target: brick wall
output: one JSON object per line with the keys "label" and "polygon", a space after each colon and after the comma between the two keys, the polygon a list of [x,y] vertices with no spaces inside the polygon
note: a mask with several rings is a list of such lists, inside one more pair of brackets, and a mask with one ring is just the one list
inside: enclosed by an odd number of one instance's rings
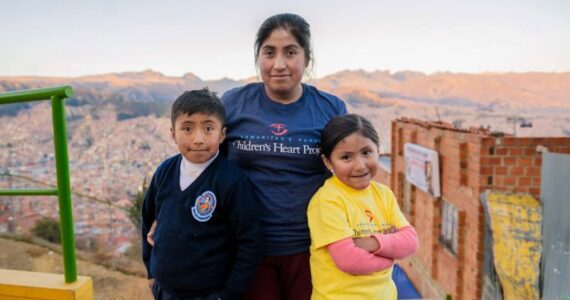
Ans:
{"label": "brick wall", "polygon": [[[536,150],[538,145],[546,147],[549,152],[570,153],[570,138],[537,138],[493,137],[481,130],[460,130],[452,128],[449,124],[433,123],[407,119],[392,121],[392,168],[390,184],[402,208],[405,190],[409,190],[411,210],[405,213],[409,221],[415,226],[420,242],[420,248],[414,256],[400,263],[423,297],[434,297],[439,298],[449,294],[455,299],[481,299],[482,288],[484,219],[484,211],[479,199],[481,193],[487,189],[496,189],[508,191],[529,193],[538,199],[540,192],[540,179],[541,153]],[[426,193],[413,187],[406,189],[403,150],[404,143],[412,143],[438,151],[440,162],[441,199],[437,199]],[[441,229],[441,200],[458,208],[458,241],[457,254],[439,240]]]}
{"label": "brick wall", "polygon": [[550,152],[563,153],[570,154],[570,138],[516,138],[512,137],[502,138],[496,138],[490,137],[482,139],[482,146],[480,150],[481,158],[481,168],[480,179],[482,190],[493,187],[498,190],[521,193],[528,193],[538,199],[540,198],[541,170],[542,159],[541,154],[537,149],[538,146],[546,147]]}
{"label": "brick wall", "polygon": [[[469,279],[481,277],[482,251],[478,245],[482,240],[482,228],[479,223],[482,215],[478,198],[479,183],[477,173],[481,135],[462,131],[454,131],[447,127],[430,126],[426,123],[404,122],[396,121],[393,125],[392,143],[393,147],[392,176],[393,189],[402,207],[404,176],[398,176],[393,173],[402,175],[405,171],[403,150],[399,149],[406,143],[413,143],[439,152],[442,200],[454,205],[459,211],[459,236],[457,254],[439,241],[441,221],[441,202],[437,199],[419,189],[411,188],[412,210],[405,215],[416,228],[420,242],[420,248],[413,259],[413,263],[407,263],[402,265],[423,296],[439,298],[449,294],[458,299],[478,299],[477,281]],[[476,213],[464,213],[472,210]]]}

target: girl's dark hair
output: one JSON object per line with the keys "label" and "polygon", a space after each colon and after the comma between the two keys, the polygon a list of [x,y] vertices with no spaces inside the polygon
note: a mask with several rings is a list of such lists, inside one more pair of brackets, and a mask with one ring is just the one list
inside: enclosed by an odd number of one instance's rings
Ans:
{"label": "girl's dark hair", "polygon": [[172,127],[175,128],[176,119],[181,115],[186,114],[191,115],[196,113],[200,113],[216,116],[224,127],[226,116],[225,109],[222,103],[215,93],[211,92],[206,88],[203,89],[197,90],[186,91],[175,100],[171,108],[171,117]]}
{"label": "girl's dark hair", "polygon": [[258,63],[258,59],[260,51],[262,45],[275,29],[282,28],[294,36],[298,44],[303,48],[306,61],[306,66],[313,62],[311,42],[310,26],[301,16],[290,13],[284,13],[272,16],[266,19],[261,25],[257,33],[254,48],[255,60],[256,66]]}
{"label": "girl's dark hair", "polygon": [[330,159],[331,154],[338,143],[348,136],[356,132],[360,133],[363,136],[372,140],[377,147],[379,146],[379,137],[373,125],[366,119],[360,115],[352,114],[346,114],[348,115],[339,116],[332,118],[326,125],[321,134],[321,154]]}

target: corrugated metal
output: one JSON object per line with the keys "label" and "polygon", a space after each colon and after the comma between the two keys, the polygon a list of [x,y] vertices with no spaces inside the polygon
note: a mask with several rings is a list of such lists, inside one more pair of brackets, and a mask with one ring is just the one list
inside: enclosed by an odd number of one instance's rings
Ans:
{"label": "corrugated metal", "polygon": [[543,286],[542,291],[543,299],[570,299],[570,155],[551,153],[543,153],[542,171],[541,178],[541,200],[543,207],[543,241],[542,280]]}
{"label": "corrugated metal", "polygon": [[492,236],[492,249],[495,270],[501,284],[504,299],[539,299],[539,284],[541,248],[541,209],[539,201],[527,194],[506,194],[499,192],[487,192],[482,201],[490,221]]}
{"label": "corrugated metal", "polygon": [[484,266],[483,283],[482,300],[498,300],[503,299],[499,280],[494,267],[493,244],[490,220],[486,197],[487,193],[483,193],[481,197],[481,201],[485,210],[485,220],[484,243]]}

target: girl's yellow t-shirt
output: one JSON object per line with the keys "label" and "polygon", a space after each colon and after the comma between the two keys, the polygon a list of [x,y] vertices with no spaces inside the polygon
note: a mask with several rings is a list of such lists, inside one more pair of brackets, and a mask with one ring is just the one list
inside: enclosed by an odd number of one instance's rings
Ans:
{"label": "girl's yellow t-shirt", "polygon": [[310,250],[311,254],[310,263],[313,287],[312,300],[318,300],[322,299],[349,300],[397,299],[397,293],[395,285],[392,279],[392,268],[366,275],[351,275],[338,269],[327,250],[326,246],[334,242],[351,237],[368,237],[374,233],[384,233],[391,227],[401,228],[410,225],[400,210],[392,191],[388,187],[373,181],[365,190],[355,190],[344,183],[334,176],[328,179],[312,198],[308,208],[308,221],[312,240]]}

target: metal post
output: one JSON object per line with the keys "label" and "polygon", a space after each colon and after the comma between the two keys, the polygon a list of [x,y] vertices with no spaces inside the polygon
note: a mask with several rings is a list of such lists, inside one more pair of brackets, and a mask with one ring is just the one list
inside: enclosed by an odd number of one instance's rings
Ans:
{"label": "metal post", "polygon": [[65,115],[65,109],[63,99],[73,96],[73,89],[69,86],[56,87],[0,93],[0,105],[4,104],[46,100],[51,99],[52,105],[52,118],[54,133],[54,142],[56,166],[57,178],[57,189],[31,190],[4,190],[0,189],[0,196],[11,196],[22,195],[37,196],[41,195],[58,196],[59,202],[60,223],[65,282],[69,283],[76,282],[77,278],[74,235],[73,228],[69,164],[67,149],[67,137]]}
{"label": "metal post", "polygon": [[75,256],[75,243],[73,229],[71,196],[69,164],[67,149],[67,138],[65,112],[63,98],[58,96],[51,96],[52,108],[52,118],[54,133],[54,142],[58,192],[61,233],[62,249],[64,261],[65,281],[68,283],[77,281],[77,276]]}

